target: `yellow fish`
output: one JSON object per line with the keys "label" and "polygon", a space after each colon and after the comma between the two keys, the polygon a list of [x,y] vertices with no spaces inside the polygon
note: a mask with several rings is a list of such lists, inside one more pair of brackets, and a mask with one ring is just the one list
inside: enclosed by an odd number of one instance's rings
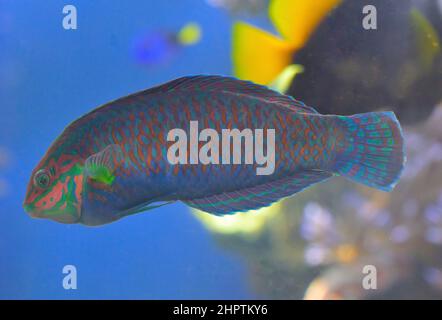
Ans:
{"label": "yellow fish", "polygon": [[233,27],[233,37],[232,56],[235,76],[239,78],[253,81],[260,84],[267,85],[276,80],[283,70],[292,63],[293,54],[304,46],[311,35],[327,14],[339,4],[342,0],[323,0],[319,1],[303,0],[272,0],[269,5],[269,16],[279,35],[275,35],[244,22],[236,22]]}
{"label": "yellow fish", "polygon": [[425,16],[417,9],[413,8],[410,12],[410,17],[412,28],[415,38],[416,45],[418,49],[418,56],[420,64],[427,70],[431,67],[435,58],[439,55],[441,50],[440,45],[440,41],[436,30]]}
{"label": "yellow fish", "polygon": [[270,88],[284,94],[287,92],[294,77],[298,74],[302,73],[304,70],[303,66],[302,66],[298,64],[291,64],[284,68],[283,70],[269,85]]}

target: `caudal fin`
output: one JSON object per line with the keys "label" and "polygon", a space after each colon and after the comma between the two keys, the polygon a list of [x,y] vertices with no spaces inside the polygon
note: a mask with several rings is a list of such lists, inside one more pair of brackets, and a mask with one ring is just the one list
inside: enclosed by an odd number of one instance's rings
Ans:
{"label": "caudal fin", "polygon": [[338,140],[338,146],[339,150],[334,165],[334,170],[346,177],[357,182],[385,191],[391,191],[397,183],[400,177],[405,161],[405,153],[402,132],[399,122],[393,112],[374,112],[370,113],[358,114],[351,116],[337,116],[338,125],[343,129],[343,138]]}

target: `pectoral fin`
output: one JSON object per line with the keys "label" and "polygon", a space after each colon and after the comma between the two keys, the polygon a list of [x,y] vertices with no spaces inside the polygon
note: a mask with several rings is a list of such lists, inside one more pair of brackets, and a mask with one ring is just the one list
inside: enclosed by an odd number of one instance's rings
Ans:
{"label": "pectoral fin", "polygon": [[87,176],[95,181],[103,183],[107,185],[111,185],[115,178],[115,171],[121,163],[123,159],[123,153],[120,146],[115,144],[111,144],[101,151],[88,157],[85,162],[85,171]]}

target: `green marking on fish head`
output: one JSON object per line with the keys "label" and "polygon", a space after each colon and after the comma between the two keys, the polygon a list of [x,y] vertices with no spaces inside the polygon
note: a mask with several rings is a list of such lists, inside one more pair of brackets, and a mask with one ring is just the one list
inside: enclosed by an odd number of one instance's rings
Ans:
{"label": "green marking on fish head", "polygon": [[32,217],[49,219],[63,223],[76,223],[80,221],[83,187],[83,166],[76,156],[72,155],[60,155],[57,160],[54,156],[46,156],[34,170],[29,181],[25,200],[23,205],[26,212]]}

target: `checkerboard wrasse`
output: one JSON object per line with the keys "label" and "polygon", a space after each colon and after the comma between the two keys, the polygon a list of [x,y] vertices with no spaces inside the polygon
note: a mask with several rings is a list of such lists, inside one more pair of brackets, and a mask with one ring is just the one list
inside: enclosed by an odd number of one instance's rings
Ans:
{"label": "checkerboard wrasse", "polygon": [[[218,216],[265,207],[278,200],[295,194],[312,185],[338,174],[367,186],[386,191],[391,191],[398,181],[405,161],[403,138],[400,125],[393,112],[374,112],[349,116],[323,115],[301,102],[260,85],[223,76],[188,76],[115,100],[92,111],[70,124],[53,143],[32,173],[23,207],[32,217],[45,218],[64,223],[81,223],[87,225],[101,225],[175,201],[181,201],[190,206]],[[168,146],[167,135],[170,130],[180,128],[189,133],[189,121],[198,121],[200,127],[209,128],[219,131],[223,128],[275,130],[275,165],[273,173],[268,175],[256,175],[256,164],[171,164],[167,158]]]}

